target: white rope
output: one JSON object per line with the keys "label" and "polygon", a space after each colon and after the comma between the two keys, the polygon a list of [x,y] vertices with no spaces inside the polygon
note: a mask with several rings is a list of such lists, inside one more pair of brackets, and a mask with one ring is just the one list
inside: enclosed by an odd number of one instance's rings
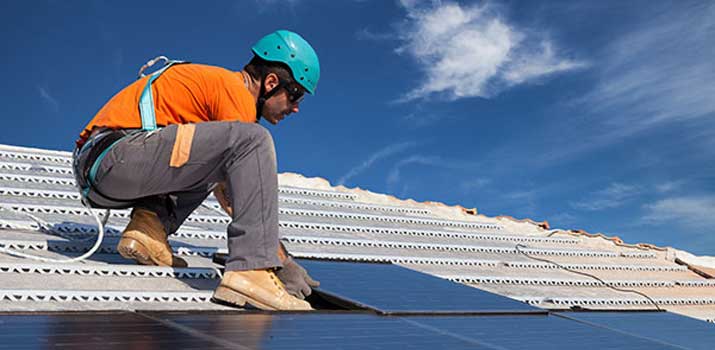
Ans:
{"label": "white rope", "polygon": [[[110,215],[110,211],[108,208],[105,213],[104,217],[101,221],[98,216],[85,201],[82,201],[83,204],[95,219],[98,225],[98,236],[96,242],[90,250],[84,254],[78,257],[66,259],[55,259],[36,256],[20,252],[4,247],[0,247],[0,252],[13,256],[45,262],[58,263],[72,263],[79,262],[86,259],[95,253],[101,245],[104,237],[104,228]],[[42,229],[54,232],[54,230],[44,221],[28,213],[21,213],[29,216],[38,223]],[[15,209],[9,208],[10,209],[17,212]]]}

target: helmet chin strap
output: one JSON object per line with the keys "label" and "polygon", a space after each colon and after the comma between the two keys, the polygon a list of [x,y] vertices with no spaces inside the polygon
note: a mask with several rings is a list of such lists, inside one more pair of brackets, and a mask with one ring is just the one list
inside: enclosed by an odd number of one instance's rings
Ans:
{"label": "helmet chin strap", "polygon": [[259,122],[262,116],[263,109],[265,102],[278,92],[283,83],[280,83],[275,87],[271,90],[267,92],[265,90],[265,77],[263,77],[261,83],[259,92],[259,96],[257,100],[256,107],[257,114],[256,118],[256,122]]}

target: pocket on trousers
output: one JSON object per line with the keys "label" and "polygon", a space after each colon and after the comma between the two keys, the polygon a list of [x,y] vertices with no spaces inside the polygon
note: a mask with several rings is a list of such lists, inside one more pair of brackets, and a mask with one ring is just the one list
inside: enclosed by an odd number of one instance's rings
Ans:
{"label": "pocket on trousers", "polygon": [[182,124],[178,126],[170,160],[170,167],[179,168],[189,161],[191,149],[195,131],[195,124]]}

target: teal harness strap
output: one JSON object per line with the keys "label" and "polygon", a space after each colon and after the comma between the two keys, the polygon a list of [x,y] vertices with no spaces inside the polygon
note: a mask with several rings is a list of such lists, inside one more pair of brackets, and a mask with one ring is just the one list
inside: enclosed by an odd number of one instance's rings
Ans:
{"label": "teal harness strap", "polygon": [[146,131],[152,131],[157,129],[154,101],[151,87],[154,81],[165,71],[175,64],[185,63],[182,61],[169,61],[163,68],[151,74],[140,96],[139,107],[142,123],[142,129]]}
{"label": "teal harness strap", "polygon": [[[165,66],[150,75],[140,97],[139,104],[139,108],[142,124],[142,131],[152,131],[157,129],[155,110],[152,91],[151,87],[154,81],[163,73],[175,64],[188,63],[183,61],[171,60],[166,63]],[[133,135],[133,132],[126,135],[114,142],[104,150],[100,154],[95,160],[90,169],[87,181],[89,186],[82,189],[81,193],[84,198],[87,198],[91,189],[94,185],[97,173],[103,159],[110,150],[118,143],[128,136]],[[142,68],[142,70],[148,66],[153,65],[153,62]]]}
{"label": "teal harness strap", "polygon": [[112,147],[122,140],[127,136],[133,134],[131,133],[121,138],[114,142],[103,151],[97,158],[94,162],[92,166],[88,175],[88,182],[90,186],[86,189],[87,194],[90,188],[94,185],[94,179],[96,178],[96,174],[98,170],[102,160],[106,155]]}

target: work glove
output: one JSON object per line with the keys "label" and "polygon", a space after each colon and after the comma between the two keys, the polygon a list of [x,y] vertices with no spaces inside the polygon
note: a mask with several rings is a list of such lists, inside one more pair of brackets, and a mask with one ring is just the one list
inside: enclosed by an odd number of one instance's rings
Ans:
{"label": "work glove", "polygon": [[312,293],[312,288],[318,287],[320,283],[312,279],[304,268],[297,263],[292,257],[288,256],[283,262],[283,268],[275,272],[277,276],[283,283],[287,292],[297,298],[304,299]]}

